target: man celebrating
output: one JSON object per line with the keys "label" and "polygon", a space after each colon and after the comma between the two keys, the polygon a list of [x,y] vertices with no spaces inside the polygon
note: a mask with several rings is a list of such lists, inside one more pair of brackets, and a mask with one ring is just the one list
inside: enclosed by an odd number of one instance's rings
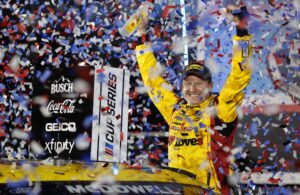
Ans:
{"label": "man celebrating", "polygon": [[[183,98],[179,98],[171,91],[166,88],[166,82],[161,75],[153,76],[153,72],[158,72],[157,62],[151,49],[150,43],[143,43],[143,37],[139,38],[139,44],[136,49],[137,58],[141,75],[145,85],[148,89],[148,93],[151,99],[169,125],[169,145],[168,150],[169,162],[169,166],[192,173],[203,185],[213,189],[215,193],[230,194],[230,187],[227,185],[226,178],[230,173],[230,150],[234,137],[237,124],[237,113],[236,109],[237,105],[241,105],[244,95],[242,91],[249,83],[251,74],[250,63],[252,52],[249,42],[251,38],[247,30],[248,13],[246,7],[230,7],[226,10],[232,14],[236,23],[237,34],[233,38],[233,46],[232,69],[223,87],[218,96],[214,96],[211,92],[213,85],[211,73],[204,63],[193,63],[186,66],[183,76],[182,90]],[[145,22],[139,25],[138,34],[142,35],[146,33]]]}

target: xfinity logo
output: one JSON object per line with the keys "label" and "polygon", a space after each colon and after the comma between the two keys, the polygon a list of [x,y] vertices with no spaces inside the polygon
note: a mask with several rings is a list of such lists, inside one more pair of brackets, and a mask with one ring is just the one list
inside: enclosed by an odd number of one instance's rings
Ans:
{"label": "xfinity logo", "polygon": [[68,139],[67,139],[64,141],[63,142],[59,141],[55,141],[53,137],[50,142],[45,142],[46,145],[45,150],[49,150],[48,151],[51,155],[54,150],[57,153],[59,153],[63,151],[63,150],[67,150],[70,154],[71,153],[74,146],[74,144],[75,142],[68,141]]}
{"label": "xfinity logo", "polygon": [[61,123],[46,123],[45,130],[48,132],[76,132],[76,123],[74,122],[63,122]]}
{"label": "xfinity logo", "polygon": [[72,93],[74,88],[73,89],[73,84],[69,79],[62,76],[61,77],[61,78],[57,80],[54,81],[51,85],[51,94],[64,93]]}
{"label": "xfinity logo", "polygon": [[59,113],[61,114],[70,113],[74,113],[74,108],[75,108],[74,104],[76,101],[76,99],[68,99],[64,100],[65,101],[59,103],[55,103],[54,100],[52,100],[48,103],[47,110],[52,113],[57,113],[55,114]]}

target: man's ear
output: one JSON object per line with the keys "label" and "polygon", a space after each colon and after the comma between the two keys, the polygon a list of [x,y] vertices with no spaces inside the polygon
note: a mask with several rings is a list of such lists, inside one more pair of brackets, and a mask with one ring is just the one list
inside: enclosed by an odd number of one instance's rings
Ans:
{"label": "man's ear", "polygon": [[213,82],[211,82],[213,81],[209,82],[209,86],[211,92],[213,87]]}

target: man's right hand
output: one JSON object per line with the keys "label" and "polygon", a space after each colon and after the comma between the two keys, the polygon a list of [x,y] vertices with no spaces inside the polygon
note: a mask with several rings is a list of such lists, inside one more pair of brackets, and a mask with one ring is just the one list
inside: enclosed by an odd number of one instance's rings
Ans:
{"label": "man's right hand", "polygon": [[140,23],[137,28],[137,36],[141,37],[141,36],[146,34],[147,33],[148,19],[149,18],[144,18]]}
{"label": "man's right hand", "polygon": [[249,14],[246,6],[242,6],[228,5],[225,9],[225,15],[229,20],[233,21],[238,28],[242,30],[247,29],[248,25]]}

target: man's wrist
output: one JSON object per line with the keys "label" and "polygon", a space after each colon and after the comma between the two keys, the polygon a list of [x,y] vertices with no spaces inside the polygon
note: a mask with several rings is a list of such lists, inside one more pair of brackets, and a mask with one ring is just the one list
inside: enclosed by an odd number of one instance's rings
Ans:
{"label": "man's wrist", "polygon": [[242,29],[237,26],[236,29],[236,35],[240,37],[241,37],[249,35],[248,30],[249,29]]}
{"label": "man's wrist", "polygon": [[149,41],[149,36],[145,33],[138,36],[137,44],[140,45],[144,44],[144,43]]}

